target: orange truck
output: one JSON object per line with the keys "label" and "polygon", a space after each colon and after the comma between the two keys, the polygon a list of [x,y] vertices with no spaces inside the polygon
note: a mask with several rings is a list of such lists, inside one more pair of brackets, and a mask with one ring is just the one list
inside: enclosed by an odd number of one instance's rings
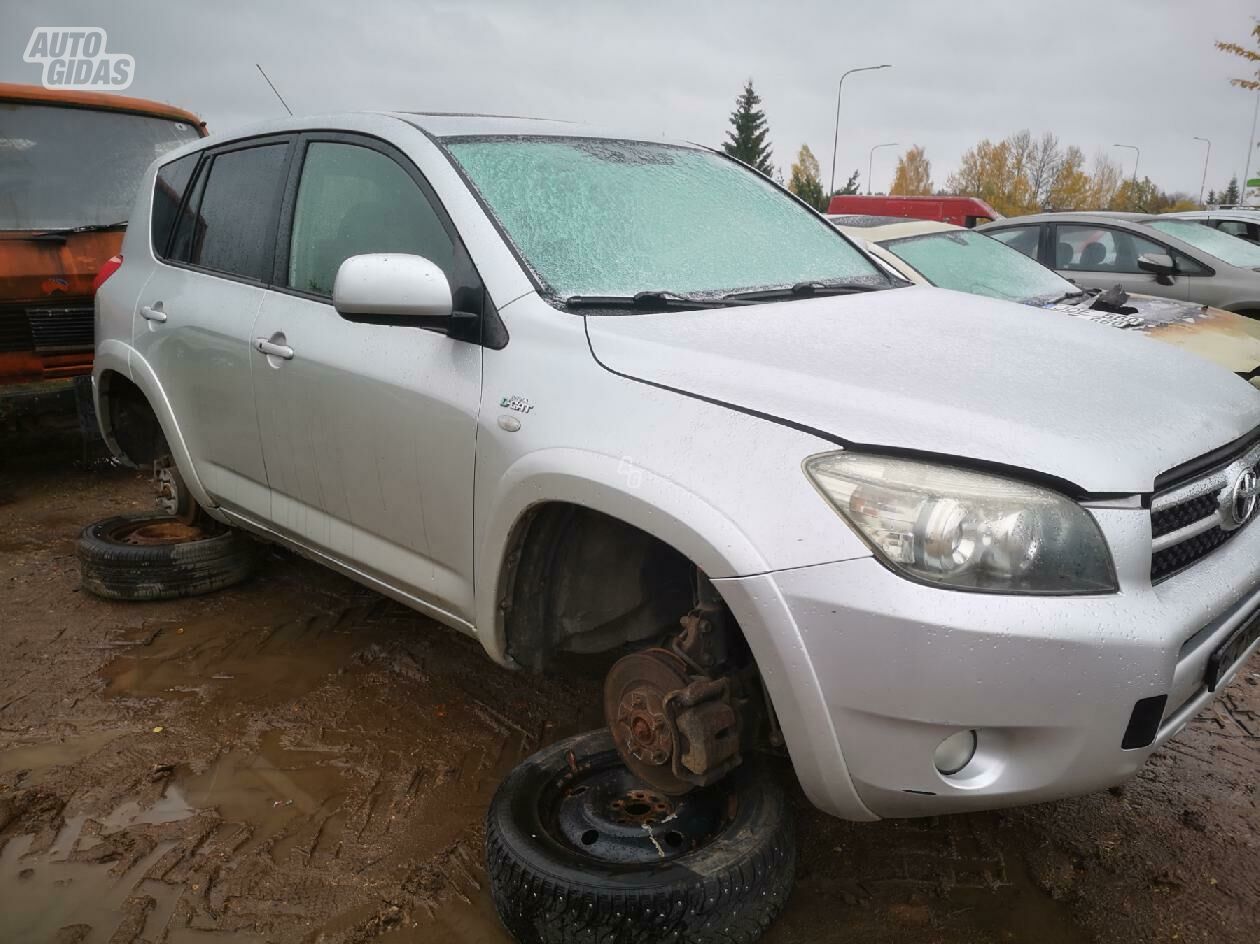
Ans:
{"label": "orange truck", "polygon": [[166,104],[105,93],[50,91],[40,87],[0,83],[0,386],[90,374],[94,347],[93,282],[99,271],[120,249],[127,217],[144,171],[160,154],[206,134],[205,124],[194,114]]}

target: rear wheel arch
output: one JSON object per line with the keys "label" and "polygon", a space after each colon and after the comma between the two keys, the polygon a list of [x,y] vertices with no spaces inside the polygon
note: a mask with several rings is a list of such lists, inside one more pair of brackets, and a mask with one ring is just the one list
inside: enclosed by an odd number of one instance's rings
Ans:
{"label": "rear wheel arch", "polygon": [[116,370],[106,369],[97,376],[99,406],[98,414],[103,433],[117,456],[129,465],[140,468],[149,466],[161,455],[165,441],[162,426],[146,395],[134,382]]}
{"label": "rear wheel arch", "polygon": [[103,434],[112,451],[126,463],[135,467],[152,469],[156,460],[169,456],[194,502],[214,515],[215,504],[205,491],[198,476],[189,451],[156,377],[147,368],[138,370],[133,357],[131,379],[114,369],[100,370],[96,376],[98,413]]}

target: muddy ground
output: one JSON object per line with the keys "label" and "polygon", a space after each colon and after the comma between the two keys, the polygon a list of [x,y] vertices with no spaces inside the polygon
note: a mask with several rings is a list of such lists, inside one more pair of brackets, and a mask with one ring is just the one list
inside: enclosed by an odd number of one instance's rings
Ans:
{"label": "muddy ground", "polygon": [[[596,724],[596,685],[577,677],[513,674],[489,663],[475,643],[302,559],[272,549],[250,583],[200,600],[147,604],[108,603],[80,592],[73,541],[88,520],[151,506],[146,483],[135,472],[82,461],[76,451],[34,459],[0,439],[0,942],[376,942],[504,942],[489,901],[481,860],[483,810],[498,781],[518,759],[556,738]],[[1260,660],[1255,660],[1214,708],[1196,720],[1122,790],[1018,811],[866,825],[844,823],[816,813],[798,795],[800,882],[767,944],[831,942],[1254,942],[1260,938]]]}

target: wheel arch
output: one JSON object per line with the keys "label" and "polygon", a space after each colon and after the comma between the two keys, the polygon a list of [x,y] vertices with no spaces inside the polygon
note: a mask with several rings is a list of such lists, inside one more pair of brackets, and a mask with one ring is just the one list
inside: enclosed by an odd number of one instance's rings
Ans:
{"label": "wheel arch", "polygon": [[[149,364],[131,350],[125,373],[116,359],[102,364],[99,351],[94,376],[94,393],[99,421],[104,439],[113,453],[128,464],[139,467],[152,463],[157,457],[153,433],[160,434],[187,487],[201,508],[212,510],[216,505],[206,492],[195,467],[189,450],[164,391]],[[132,422],[141,427],[131,434],[125,428]]]}
{"label": "wheel arch", "polygon": [[537,548],[530,549],[530,541],[550,542],[553,547],[566,536],[565,518],[583,518],[609,538],[618,532],[627,543],[647,551],[638,559],[661,562],[653,551],[685,561],[711,578],[763,572],[768,566],[746,535],[720,510],[684,486],[637,467],[628,468],[624,459],[565,449],[532,454],[515,463],[502,480],[481,544],[477,622],[482,641],[491,657],[504,664],[539,664],[536,653],[512,651],[513,608],[527,604],[520,597],[521,566],[537,565]]}

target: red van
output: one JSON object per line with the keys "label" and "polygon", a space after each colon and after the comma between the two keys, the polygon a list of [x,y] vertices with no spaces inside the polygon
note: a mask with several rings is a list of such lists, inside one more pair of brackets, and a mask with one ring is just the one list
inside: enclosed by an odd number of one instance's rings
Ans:
{"label": "red van", "polygon": [[838,195],[832,197],[827,212],[833,214],[901,217],[944,222],[971,228],[1003,217],[985,202],[977,198],[957,196],[895,196],[873,195]]}

